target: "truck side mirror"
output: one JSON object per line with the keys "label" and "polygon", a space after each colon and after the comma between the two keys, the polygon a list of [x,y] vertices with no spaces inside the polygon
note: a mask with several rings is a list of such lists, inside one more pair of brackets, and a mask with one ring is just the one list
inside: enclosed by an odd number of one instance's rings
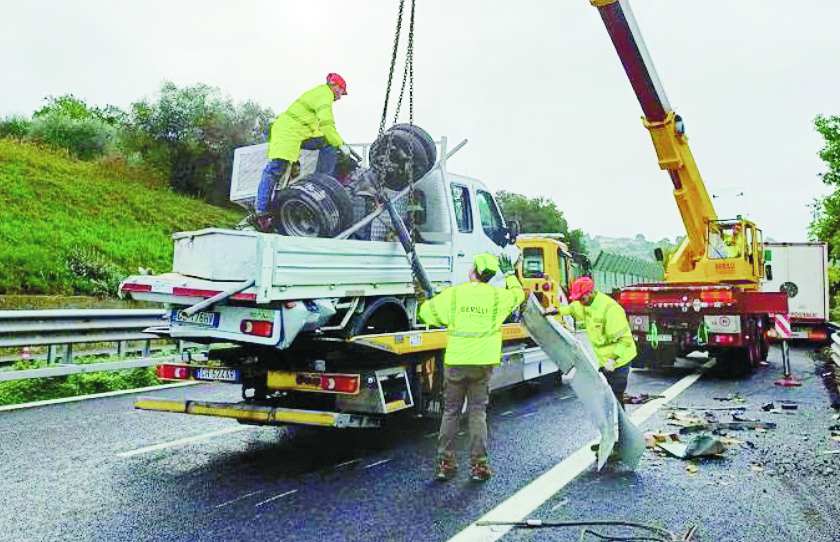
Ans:
{"label": "truck side mirror", "polygon": [[773,280],[772,271],[772,267],[770,264],[766,264],[765,267],[765,276],[768,280],[772,281]]}
{"label": "truck side mirror", "polygon": [[661,247],[656,247],[654,250],[654,254],[656,261],[661,262],[665,261],[664,260],[664,255],[662,250]]}
{"label": "truck side mirror", "polygon": [[521,227],[519,221],[515,220],[509,220],[508,223],[507,234],[508,240],[508,244],[511,245],[515,243],[517,237],[520,233]]}

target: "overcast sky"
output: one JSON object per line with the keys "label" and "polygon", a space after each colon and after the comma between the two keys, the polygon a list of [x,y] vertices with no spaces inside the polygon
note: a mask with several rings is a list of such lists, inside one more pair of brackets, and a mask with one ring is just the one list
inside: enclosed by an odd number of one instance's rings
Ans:
{"label": "overcast sky", "polygon": [[[451,147],[466,138],[469,143],[451,159],[450,170],[480,179],[492,189],[554,200],[572,227],[593,235],[631,237],[640,234],[653,241],[685,234],[666,173],[659,170],[648,133],[640,121],[641,111],[596,9],[586,0],[416,0],[414,55],[414,121],[437,140],[446,135]],[[44,98],[72,93],[90,105],[126,107],[143,98],[154,99],[164,79],[182,87],[204,82],[239,102],[251,100],[279,112],[334,70],[346,78],[349,94],[334,106],[338,130],[347,142],[369,142],[376,137],[383,106],[398,6],[398,0],[70,0],[0,0],[0,116],[29,115],[44,105]],[[633,11],[672,107],[684,118],[691,149],[721,218],[744,214],[777,241],[806,241],[813,200],[829,192],[818,176],[826,167],[817,155],[824,143],[812,126],[815,115],[840,115],[840,0],[630,0]],[[399,120],[407,121],[407,103]]]}

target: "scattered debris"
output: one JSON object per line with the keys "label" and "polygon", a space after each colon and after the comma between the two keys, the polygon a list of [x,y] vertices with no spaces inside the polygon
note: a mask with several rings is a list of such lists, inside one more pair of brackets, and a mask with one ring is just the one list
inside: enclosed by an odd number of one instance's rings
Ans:
{"label": "scattered debris", "polygon": [[656,399],[664,398],[664,395],[651,395],[643,393],[638,395],[634,395],[626,394],[624,400],[624,404],[643,404]]}
{"label": "scattered debris", "polygon": [[655,448],[656,444],[662,442],[678,442],[679,438],[677,434],[673,432],[664,432],[660,431],[658,432],[646,432],[644,435],[646,447],[651,449]]}
{"label": "scattered debris", "polygon": [[727,450],[724,445],[717,437],[706,435],[701,435],[694,438],[688,445],[678,442],[660,442],[655,445],[678,458],[685,459],[700,457],[705,457],[723,454]]}
{"label": "scattered debris", "polygon": [[689,432],[706,430],[710,431],[727,430],[742,430],[746,429],[761,430],[775,429],[776,425],[774,422],[746,421],[735,421],[731,422],[705,423],[684,426],[680,431],[681,435]]}
{"label": "scattered debris", "polygon": [[763,472],[764,468],[761,464],[753,462],[754,463],[750,463],[750,467],[753,472]]}
{"label": "scattered debris", "polygon": [[766,411],[770,411],[775,409],[775,404],[772,402],[762,405],[762,410]]}
{"label": "scattered debris", "polygon": [[780,407],[784,410],[796,410],[799,406],[793,403],[782,403]]}

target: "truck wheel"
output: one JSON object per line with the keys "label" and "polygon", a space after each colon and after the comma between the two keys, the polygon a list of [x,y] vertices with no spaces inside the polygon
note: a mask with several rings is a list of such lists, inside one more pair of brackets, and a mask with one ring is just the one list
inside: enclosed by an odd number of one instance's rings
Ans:
{"label": "truck wheel", "polygon": [[290,236],[313,237],[330,237],[336,235],[340,230],[339,212],[327,191],[310,181],[301,181],[293,184],[287,188],[280,191],[270,205],[269,210],[274,216],[274,226],[278,234]]}
{"label": "truck wheel", "polygon": [[412,174],[415,181],[421,178],[429,169],[428,156],[420,140],[410,132],[399,130],[391,130],[386,132],[372,144],[369,155],[372,168],[376,170],[384,170],[384,177],[383,182],[386,187],[395,190],[401,190],[410,183],[405,171],[409,156],[413,156]]}
{"label": "truck wheel", "polygon": [[312,183],[324,190],[330,197],[338,212],[339,218],[338,222],[339,226],[332,236],[337,235],[353,225],[354,221],[354,215],[352,203],[350,197],[344,188],[334,177],[320,173],[315,173],[309,175],[298,181],[299,182],[307,181]]}
{"label": "truck wheel", "polygon": [[714,376],[725,378],[740,378],[748,375],[752,372],[753,366],[749,347],[740,347],[736,348],[730,348],[720,351],[716,357],[717,361],[714,367],[713,372]]}
{"label": "truck wheel", "polygon": [[[426,131],[416,125],[408,124],[396,124],[388,130],[398,130],[410,133],[418,139],[426,152],[428,163],[430,168],[437,162],[437,149],[433,139]],[[429,171],[425,171],[423,174],[427,173]]]}
{"label": "truck wheel", "polygon": [[366,334],[390,333],[409,330],[409,319],[405,307],[399,299],[390,296],[376,299],[372,302],[360,313],[354,314],[347,328],[347,337]]}

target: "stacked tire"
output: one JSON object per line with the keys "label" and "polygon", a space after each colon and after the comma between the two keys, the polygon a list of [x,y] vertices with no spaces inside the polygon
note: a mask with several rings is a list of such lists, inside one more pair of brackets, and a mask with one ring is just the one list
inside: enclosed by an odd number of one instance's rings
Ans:
{"label": "stacked tire", "polygon": [[386,187],[396,191],[404,188],[412,181],[416,181],[423,177],[434,165],[437,159],[437,150],[434,142],[427,132],[417,126],[410,124],[396,124],[384,132],[371,146],[369,157],[372,168],[383,177],[383,182]]}
{"label": "stacked tire", "polygon": [[302,178],[278,193],[268,209],[274,217],[273,225],[277,234],[290,236],[315,237],[334,237],[351,226],[354,220],[351,200],[344,188],[335,178],[325,174],[313,173]]}

